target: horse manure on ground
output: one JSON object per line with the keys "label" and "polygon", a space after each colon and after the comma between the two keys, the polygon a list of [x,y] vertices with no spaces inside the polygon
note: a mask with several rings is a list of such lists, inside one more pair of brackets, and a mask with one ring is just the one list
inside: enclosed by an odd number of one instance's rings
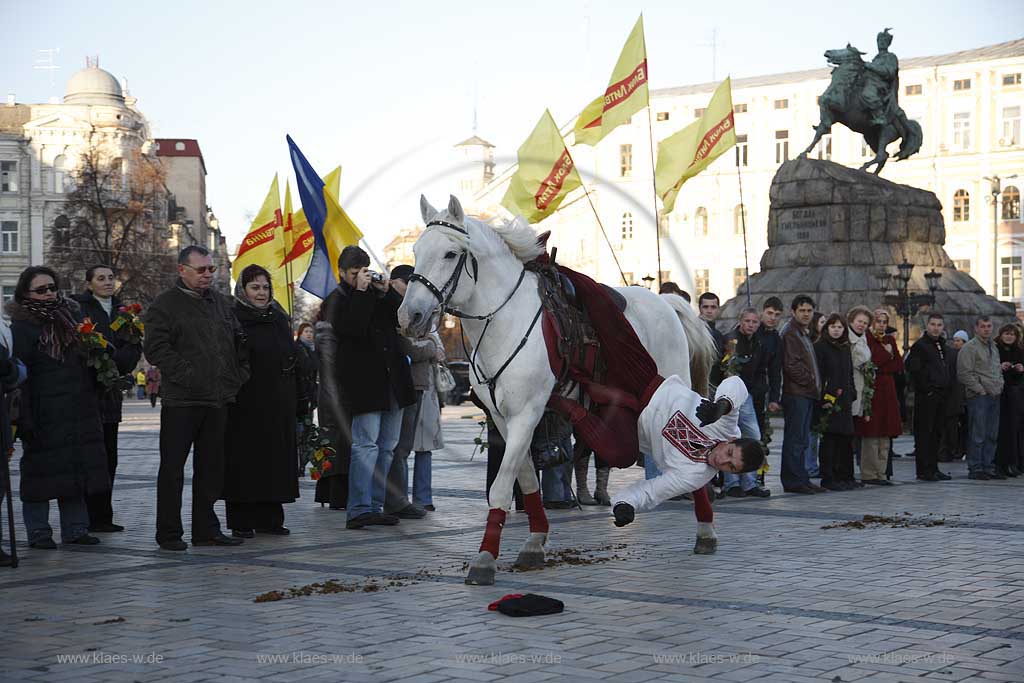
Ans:
{"label": "horse manure on ground", "polygon": [[570,548],[547,550],[545,554],[545,564],[541,567],[522,567],[514,564],[509,567],[509,571],[518,572],[525,572],[567,565],[589,565],[600,564],[616,560],[623,560],[629,558],[617,552],[627,548],[627,544],[612,544],[603,546],[584,548]]}
{"label": "horse manure on ground", "polygon": [[[835,529],[839,528],[852,529],[861,529],[886,527],[895,528],[923,528],[941,526],[945,525],[945,518],[915,517],[906,516],[898,517],[872,515],[864,515],[862,519],[843,522],[837,522],[822,526],[821,529]],[[904,515],[910,515],[906,511]]]}
{"label": "horse manure on ground", "polygon": [[270,591],[259,595],[253,601],[257,603],[271,602],[315,595],[321,595],[343,593],[371,593],[395,589],[421,582],[441,573],[440,570],[421,569],[410,575],[397,575],[382,577],[369,577],[361,582],[351,582],[347,583],[334,579],[281,590]]}

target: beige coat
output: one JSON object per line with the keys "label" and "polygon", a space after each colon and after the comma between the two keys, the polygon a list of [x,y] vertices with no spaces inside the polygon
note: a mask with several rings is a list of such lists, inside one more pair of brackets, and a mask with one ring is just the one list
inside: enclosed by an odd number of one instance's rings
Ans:
{"label": "beige coat", "polygon": [[968,400],[982,395],[999,396],[1003,389],[1003,378],[1001,370],[999,351],[993,338],[986,344],[975,336],[963,346],[958,355],[957,362],[957,376],[965,391],[965,395]]}
{"label": "beige coat", "polygon": [[849,336],[854,373],[854,381],[857,397],[851,407],[851,414],[856,417],[863,416],[862,398],[865,384],[865,378],[862,367],[871,360],[871,352],[865,335],[858,335],[850,329]]}

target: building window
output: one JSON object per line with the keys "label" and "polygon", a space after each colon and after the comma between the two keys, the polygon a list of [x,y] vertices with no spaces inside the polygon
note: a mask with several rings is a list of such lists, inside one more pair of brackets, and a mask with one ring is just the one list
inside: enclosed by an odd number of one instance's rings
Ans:
{"label": "building window", "polygon": [[780,164],[788,160],[789,149],[788,130],[780,130],[775,132],[776,146],[775,144],[776,158],[776,163]]}
{"label": "building window", "polygon": [[184,142],[175,142],[175,150],[178,151],[185,151],[186,146]]}
{"label": "building window", "polygon": [[55,247],[65,247],[70,246],[70,222],[66,215],[63,214],[56,217],[53,227],[54,232],[53,237],[53,243]]}
{"label": "building window", "polygon": [[1002,78],[1002,86],[1008,86],[1021,85],[1022,81],[1022,74],[1019,72],[1016,73],[1004,74]]}
{"label": "building window", "polygon": [[709,270],[705,269],[697,269],[694,273],[694,285],[695,293],[698,297],[702,293],[710,291],[709,278]]}
{"label": "building window", "polygon": [[746,213],[745,208],[741,205],[737,205],[734,209],[734,235],[743,235],[744,233],[746,217]]}
{"label": "building window", "polygon": [[745,268],[734,268],[734,278],[733,276],[734,284],[734,289],[735,293],[739,294],[742,286],[746,279],[746,272]]}
{"label": "building window", "polygon": [[748,109],[748,105],[745,103],[734,104],[734,113],[746,113]]}
{"label": "building window", "polygon": [[1012,107],[1004,107],[1002,111],[1002,116],[1003,120],[1001,145],[1010,146],[1020,144],[1021,140],[1021,106],[1014,106]]}
{"label": "building window", "polygon": [[65,192],[66,175],[65,168],[65,159],[64,155],[58,155],[53,162],[53,174],[54,182],[53,193],[61,194]]}
{"label": "building window", "polygon": [[631,212],[626,212],[622,215],[621,232],[621,237],[623,241],[631,240],[633,237],[633,217]]}
{"label": "building window", "polygon": [[969,275],[971,271],[971,259],[953,259],[954,266],[957,270],[964,273]]}
{"label": "building window", "polygon": [[736,145],[735,149],[736,159],[736,165],[745,167],[748,166],[748,148],[747,135],[736,135]]}
{"label": "building window", "polygon": [[955,113],[953,119],[953,148],[961,150],[970,150],[970,113],[966,112],[960,113]]}
{"label": "building window", "polygon": [[817,158],[820,160],[831,160],[832,152],[832,143],[831,134],[827,134],[821,138],[817,146]]}
{"label": "building window", "polygon": [[622,274],[625,281],[627,285],[634,285],[634,273],[629,271],[624,271]]}
{"label": "building window", "polygon": [[705,113],[706,112],[706,108],[696,108],[694,111],[694,118],[700,119]]}
{"label": "building window", "polygon": [[1002,193],[1002,220],[1021,220],[1020,192],[1016,186],[1007,186]]}
{"label": "building window", "polygon": [[671,271],[664,270],[659,272],[660,276],[660,281],[663,283],[671,280]]}
{"label": "building window", "polygon": [[709,234],[708,223],[708,215],[706,207],[699,207],[695,213],[695,236],[706,236]]}
{"label": "building window", "polygon": [[0,161],[0,192],[17,192],[18,188],[18,184],[17,161]]}
{"label": "building window", "polygon": [[861,137],[861,158],[866,158],[872,155],[873,153],[868,143]]}
{"label": "building window", "polygon": [[958,79],[953,81],[953,91],[966,91],[971,89],[971,79]]}
{"label": "building window", "polygon": [[1022,289],[1021,285],[1022,277],[1022,256],[1001,257],[1000,280],[1000,297],[1006,299],[1017,299],[1021,297]]}
{"label": "building window", "polygon": [[19,252],[19,230],[17,221],[2,221],[0,224],[0,253],[15,254]]}
{"label": "building window", "polygon": [[915,84],[913,85],[907,85],[905,88],[905,95],[909,96],[920,95],[922,94],[922,84]]}
{"label": "building window", "polygon": [[632,169],[632,144],[624,144],[620,146],[620,177],[627,177],[631,175]]}
{"label": "building window", "polygon": [[774,109],[779,110],[788,109],[789,104],[787,99],[775,99],[774,102]]}
{"label": "building window", "polygon": [[970,201],[969,194],[966,190],[960,189],[954,193],[953,204],[953,222],[965,222],[970,220]]}
{"label": "building window", "polygon": [[670,118],[670,112],[657,112],[656,117],[656,121],[668,121]]}
{"label": "building window", "polygon": [[16,286],[12,285],[3,285],[0,289],[0,301],[4,306],[9,301],[13,299]]}

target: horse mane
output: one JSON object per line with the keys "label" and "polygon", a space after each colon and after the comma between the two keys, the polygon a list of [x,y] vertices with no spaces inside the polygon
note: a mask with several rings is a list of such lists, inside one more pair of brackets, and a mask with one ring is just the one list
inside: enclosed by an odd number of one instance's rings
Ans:
{"label": "horse mane", "polygon": [[545,249],[538,241],[537,234],[523,216],[517,216],[511,220],[498,218],[487,221],[477,218],[467,216],[465,222],[471,222],[480,228],[487,228],[479,232],[488,237],[490,232],[499,238],[500,243],[507,247],[514,257],[525,264],[544,253]]}

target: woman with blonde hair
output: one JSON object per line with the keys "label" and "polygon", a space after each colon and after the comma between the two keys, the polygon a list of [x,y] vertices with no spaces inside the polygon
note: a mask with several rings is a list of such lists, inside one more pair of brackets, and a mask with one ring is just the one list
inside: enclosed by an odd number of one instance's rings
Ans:
{"label": "woman with blonde hair", "polygon": [[875,379],[871,401],[862,401],[862,416],[856,419],[856,433],[861,439],[861,481],[866,484],[881,485],[892,485],[885,476],[890,440],[902,434],[902,424],[894,377],[904,370],[902,355],[893,336],[885,333],[889,323],[889,313],[880,307],[873,312],[871,329],[867,334],[868,347],[871,353],[871,360],[875,367]]}

